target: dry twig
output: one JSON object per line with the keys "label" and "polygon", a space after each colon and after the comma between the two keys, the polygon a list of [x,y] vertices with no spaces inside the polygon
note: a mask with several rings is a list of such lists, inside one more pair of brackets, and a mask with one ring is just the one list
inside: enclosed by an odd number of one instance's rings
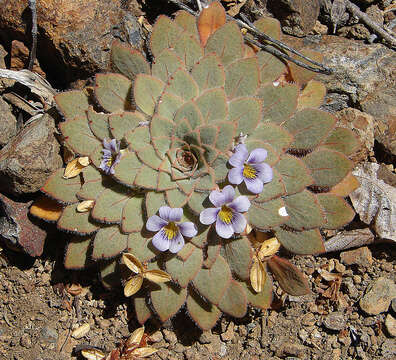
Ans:
{"label": "dry twig", "polygon": [[29,0],[29,7],[31,11],[32,21],[32,31],[31,29],[32,37],[32,45],[31,50],[29,56],[29,60],[28,69],[31,71],[33,68],[34,62],[36,57],[37,45],[37,17],[36,0]]}

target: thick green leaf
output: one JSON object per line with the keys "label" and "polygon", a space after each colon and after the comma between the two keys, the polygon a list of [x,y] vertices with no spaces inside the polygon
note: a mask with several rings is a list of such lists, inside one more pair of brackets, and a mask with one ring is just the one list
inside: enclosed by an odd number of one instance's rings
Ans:
{"label": "thick green leaf", "polygon": [[160,253],[151,243],[151,237],[149,238],[149,234],[144,225],[141,232],[131,233],[128,237],[128,242],[127,251],[133,254],[143,263],[151,260]]}
{"label": "thick green leaf", "polygon": [[216,149],[225,152],[229,150],[231,150],[231,146],[233,142],[233,140],[236,135],[236,125],[238,124],[230,124],[229,122],[223,121],[225,122],[217,122],[216,124],[219,128],[219,132],[220,136],[217,137],[217,140],[215,144]]}
{"label": "thick green leaf", "polygon": [[201,268],[203,259],[202,250],[188,243],[184,247],[181,251],[188,250],[184,248],[191,246],[193,247],[193,251],[186,259],[182,260],[179,256],[175,256],[166,262],[166,271],[172,276],[172,280],[178,283],[181,287],[185,288],[188,284],[196,275]]}
{"label": "thick green leaf", "polygon": [[197,247],[202,248],[207,244],[208,238],[208,234],[211,228],[207,226],[203,225],[199,222],[196,223],[196,224],[198,228],[198,234],[189,241]]}
{"label": "thick green leaf", "polygon": [[270,17],[264,16],[266,17],[260,17],[260,19],[254,22],[254,26],[261,32],[277,40],[280,40],[281,34],[281,29],[280,22],[276,19]]}
{"label": "thick green leaf", "polygon": [[137,74],[142,73],[150,74],[150,69],[149,65],[146,60],[143,56],[139,51],[117,41],[114,41],[112,45],[110,57],[113,69],[129,78],[133,81]]}
{"label": "thick green leaf", "polygon": [[68,120],[73,119],[77,117],[85,117],[87,111],[89,107],[88,98],[84,91],[80,90],[73,90],[57,94],[54,98],[56,103],[64,117]]}
{"label": "thick green leaf", "polygon": [[157,190],[159,172],[143,164],[137,173],[136,176],[134,183],[134,186],[141,187],[145,189],[153,190]]}
{"label": "thick green leaf", "polygon": [[197,40],[199,40],[199,36],[197,27],[196,22],[196,17],[192,15],[186,11],[182,10],[181,10],[176,13],[176,15],[173,22],[181,27],[190,34],[194,36]]}
{"label": "thick green leaf", "polygon": [[290,146],[292,150],[301,151],[305,150],[310,151],[316,147],[328,134],[334,127],[337,119],[329,113],[316,109],[303,109],[295,114],[293,117],[286,121],[283,125],[294,137],[294,141]]}
{"label": "thick green leaf", "polygon": [[[178,126],[177,130],[175,130],[174,135],[178,136],[181,140],[183,138],[183,134],[189,133],[190,132],[199,126],[204,124],[204,120],[202,114],[199,109],[199,108],[195,102],[189,101],[179,108],[174,117],[174,121]],[[186,123],[186,128],[182,131],[182,122]]]}
{"label": "thick green leaf", "polygon": [[228,99],[231,99],[239,97],[255,95],[257,91],[259,84],[259,68],[257,58],[253,57],[245,58],[232,63],[226,67],[225,71],[226,79],[224,88],[227,95]]}
{"label": "thick green leaf", "polygon": [[257,139],[270,144],[278,153],[282,153],[288,148],[291,143],[293,139],[292,135],[280,126],[276,124],[270,122],[260,123],[259,125],[250,136],[251,139]]}
{"label": "thick green leaf", "polygon": [[108,176],[102,175],[96,168],[92,166],[87,166],[82,173],[84,182],[80,190],[76,195],[79,199],[86,200],[94,200],[99,195],[106,189],[114,185],[114,181]]}
{"label": "thick green leaf", "polygon": [[133,186],[136,175],[138,171],[143,165],[137,157],[134,152],[129,152],[124,154],[121,161],[114,167],[115,171],[114,178],[119,182],[125,185],[129,186]]}
{"label": "thick green leaf", "polygon": [[218,256],[215,262],[210,269],[201,269],[193,280],[193,285],[200,295],[204,297],[212,303],[216,305],[220,302],[225,292],[229,286],[231,279],[231,273],[230,269],[228,265],[222,256]]}
{"label": "thick green leaf", "polygon": [[189,197],[178,189],[174,189],[172,190],[166,191],[165,194],[166,201],[169,206],[173,208],[180,208],[185,206],[189,198]]}
{"label": "thick green leaf", "polygon": [[239,279],[244,280],[248,280],[250,275],[250,269],[252,258],[252,247],[250,241],[245,237],[241,237],[224,241],[225,257],[228,263],[233,274],[235,274]]}
{"label": "thick green leaf", "polygon": [[244,290],[242,286],[238,281],[232,280],[229,285],[218,305],[219,309],[232,316],[239,318],[244,317],[246,313],[247,309],[247,298],[245,294]]}
{"label": "thick green leaf", "polygon": [[280,229],[276,229],[276,236],[279,241],[287,250],[293,253],[301,255],[319,254],[325,251],[324,244],[322,237],[318,229],[309,230],[305,231],[291,231],[279,228]]}
{"label": "thick green leaf", "polygon": [[299,94],[299,90],[297,86],[293,84],[277,85],[270,83],[259,88],[257,96],[262,100],[263,109],[262,116],[263,121],[270,121],[274,123],[281,123],[288,119],[294,112],[297,106],[297,101]]}
{"label": "thick green leaf", "polygon": [[319,202],[323,209],[325,217],[327,222],[321,227],[327,229],[337,229],[346,225],[353,220],[355,214],[353,210],[349,205],[343,198],[336,195],[330,194],[317,194],[317,198]]}
{"label": "thick green leaf", "polygon": [[81,187],[81,181],[80,177],[76,177],[68,179],[63,179],[64,169],[60,168],[53,173],[47,180],[43,187],[40,190],[50,197],[62,203],[68,204],[77,202],[78,200],[76,196]]}
{"label": "thick green leaf", "polygon": [[214,34],[210,36],[206,44],[205,50],[205,54],[216,53],[220,58],[223,65],[227,65],[243,57],[244,53],[244,49],[243,38],[239,29],[238,25],[234,22],[229,22],[217,30]]}
{"label": "thick green leaf", "polygon": [[160,207],[164,205],[165,203],[164,193],[160,192],[151,191],[146,193],[145,202],[145,206],[146,210],[147,218],[152,216],[152,215],[156,214]]}
{"label": "thick green leaf", "polygon": [[307,84],[304,88],[298,100],[298,109],[311,108],[317,108],[321,106],[324,100],[326,93],[326,86],[322,83],[318,81],[312,80],[307,83]]}
{"label": "thick green leaf", "polygon": [[158,99],[162,92],[164,88],[165,84],[159,79],[149,75],[143,74],[139,74],[135,79],[133,91],[135,103],[139,109],[148,115],[153,115]]}
{"label": "thick green leaf", "polygon": [[136,154],[141,162],[146,165],[152,168],[153,169],[158,171],[161,165],[163,159],[161,159],[156,151],[152,145],[147,145],[147,146],[136,151]]}
{"label": "thick green leaf", "polygon": [[96,138],[88,125],[86,114],[85,117],[78,118],[60,123],[59,127],[66,143],[75,153],[85,156],[88,156],[97,146],[102,144],[98,138]]}
{"label": "thick green leaf", "polygon": [[163,50],[169,48],[173,48],[175,43],[179,39],[180,35],[184,30],[169,19],[169,18],[163,15],[160,15],[157,20],[153,28],[150,40],[150,44],[151,50],[154,56],[158,56]]}
{"label": "thick green leaf", "polygon": [[228,119],[232,122],[236,122],[238,125],[236,131],[237,134],[241,133],[250,135],[254,134],[261,118],[261,104],[258,99],[251,97],[244,98],[235,99],[229,102],[229,114]]}
{"label": "thick green leaf", "polygon": [[271,277],[267,274],[264,285],[260,293],[256,293],[253,288],[249,284],[245,283],[240,283],[244,288],[248,303],[253,306],[264,310],[268,309],[271,305],[273,296],[273,285]]}
{"label": "thick green leaf", "polygon": [[284,203],[282,199],[278,198],[264,203],[251,202],[251,206],[247,215],[248,219],[248,223],[260,230],[266,230],[271,229],[279,225],[284,223],[288,218],[280,215],[279,210],[284,207]]}
{"label": "thick green leaf", "polygon": [[297,230],[306,230],[320,227],[320,226],[324,225],[325,221],[324,215],[320,206],[314,194],[313,194],[307,190],[301,192],[293,195],[287,196],[284,199],[286,208],[289,218],[285,224],[290,227]]}
{"label": "thick green leaf", "polygon": [[225,77],[224,68],[219,59],[215,54],[208,54],[203,57],[192,69],[191,74],[200,88],[201,92],[208,89],[217,88],[223,87],[225,83]]}
{"label": "thick green leaf", "polygon": [[267,52],[263,51],[259,51],[257,54],[258,61],[260,72],[260,83],[265,84],[271,82],[271,83],[280,77],[286,70],[286,64],[281,60],[275,56]]}
{"label": "thick green leaf", "polygon": [[91,212],[91,216],[97,221],[108,224],[113,223],[120,223],[122,218],[122,211],[131,196],[126,190],[124,186],[120,185],[116,185],[110,189],[107,189],[100,194],[95,200],[95,204]]}
{"label": "thick green leaf", "polygon": [[136,112],[123,112],[119,114],[113,114],[109,116],[109,125],[111,133],[113,138],[120,140],[122,139],[125,133],[129,131],[134,129],[146,120],[142,113]]}
{"label": "thick green leaf", "polygon": [[266,150],[267,152],[267,156],[265,160],[266,163],[272,167],[278,162],[280,158],[279,155],[271,145],[260,140],[258,140],[254,138],[249,138],[244,142],[249,152],[253,151],[254,149],[261,148]]}
{"label": "thick green leaf", "polygon": [[[303,85],[307,83],[315,77],[316,73],[302,67],[292,62],[288,62],[289,67],[291,76],[296,83],[300,85]],[[320,63],[324,62],[323,61],[323,55],[319,52],[309,49],[302,49],[300,52],[307,57]],[[298,59],[303,62],[309,64],[306,60],[302,59]],[[296,54],[292,56],[297,57]]]}
{"label": "thick green leaf", "polygon": [[288,195],[294,194],[301,191],[306,187],[312,184],[313,180],[307,167],[303,161],[293,156],[289,155],[283,155],[280,160],[275,166],[275,168],[279,173]]}
{"label": "thick green leaf", "polygon": [[167,92],[164,92],[161,96],[158,102],[157,113],[159,115],[166,118],[171,121],[173,121],[176,111],[183,105],[184,101],[181,97],[175,95]]}
{"label": "thick green leaf", "polygon": [[287,260],[276,256],[273,256],[268,262],[269,267],[275,278],[279,283],[280,287],[286,292],[291,295],[296,296],[300,296],[305,295],[310,293],[310,290],[308,282],[306,278],[297,267],[292,264]]}
{"label": "thick green leaf", "polygon": [[180,97],[186,101],[190,100],[198,95],[199,91],[198,85],[188,72],[183,69],[179,69],[172,74],[166,86],[165,91],[173,94]]}
{"label": "thick green leaf", "polygon": [[273,168],[273,178],[271,182],[264,184],[264,186],[263,190],[254,200],[259,203],[268,201],[279,197],[286,194],[285,185],[284,185],[281,177],[277,169]]}
{"label": "thick green leaf", "polygon": [[342,180],[353,168],[353,162],[348,159],[344,154],[333,150],[325,149],[319,149],[305,156],[303,160],[309,169],[314,180],[314,185],[323,188],[330,188]]}
{"label": "thick green leaf", "polygon": [[106,289],[110,290],[121,286],[121,277],[119,265],[119,258],[118,258],[108,261],[103,261],[99,264],[100,268],[100,279],[102,284]]}
{"label": "thick green leaf", "polygon": [[207,234],[207,239],[206,256],[203,264],[205,268],[209,269],[212,267],[220,253],[224,239],[220,238],[216,231],[214,226],[211,226],[206,234]]}
{"label": "thick green leaf", "polygon": [[78,204],[73,204],[65,207],[60,218],[57,223],[57,228],[61,230],[82,235],[86,235],[91,234],[99,229],[99,225],[91,220],[89,212],[78,212],[77,209]]}
{"label": "thick green leaf", "polygon": [[152,65],[152,75],[157,78],[158,78],[164,82],[167,82],[169,77],[178,69],[182,67],[184,64],[181,58],[177,55],[173,49],[164,49],[155,59]]}
{"label": "thick green leaf", "polygon": [[102,228],[96,233],[94,240],[93,247],[92,258],[95,260],[112,258],[118,255],[122,252],[127,248],[128,240],[128,235],[123,234],[121,233],[118,225],[114,225]]}
{"label": "thick green leaf", "polygon": [[146,300],[144,296],[134,296],[133,300],[136,316],[136,318],[140,325],[142,325],[150,318],[152,314],[150,309],[146,302]]}
{"label": "thick green leaf", "polygon": [[174,50],[179,57],[184,61],[186,69],[190,70],[192,66],[196,64],[204,54],[203,50],[198,40],[192,35],[186,32],[183,32],[174,46]]}
{"label": "thick green leaf", "polygon": [[149,127],[147,126],[140,126],[124,134],[124,138],[127,143],[132,150],[137,151],[146,147],[146,146],[151,144],[150,139],[150,134]]}
{"label": "thick green leaf", "polygon": [[160,320],[164,322],[170,318],[177,313],[186,300],[187,294],[187,289],[179,288],[173,284],[168,282],[164,283],[155,284],[150,292],[151,300],[152,305]]}
{"label": "thick green leaf", "polygon": [[187,309],[191,317],[198,326],[204,331],[210,330],[216,323],[219,319],[222,313],[216,306],[210,303],[206,302],[197,294],[191,289],[187,298]]}
{"label": "thick green leaf", "polygon": [[85,268],[90,262],[88,257],[89,249],[92,238],[90,237],[84,237],[76,236],[71,238],[67,246],[64,261],[64,265],[66,269],[76,270]]}
{"label": "thick green leaf", "polygon": [[115,112],[120,111],[127,110],[131,109],[131,88],[132,84],[131,80],[124,76],[120,74],[106,73],[108,74],[97,74],[96,76],[95,89],[94,87],[95,95],[97,100],[104,110],[111,112]]}
{"label": "thick green leaf", "polygon": [[226,96],[223,89],[213,89],[205,92],[196,99],[196,103],[203,117],[205,123],[213,123],[217,120],[224,121],[227,117],[228,113]]}
{"label": "thick green leaf", "polygon": [[95,112],[92,107],[89,107],[88,111],[87,109],[88,124],[93,134],[100,140],[112,138],[111,134],[109,130],[109,125],[108,120],[109,116],[108,114],[100,113]]}
{"label": "thick green leaf", "polygon": [[127,233],[136,232],[140,232],[145,225],[144,220],[143,214],[144,202],[144,196],[135,194],[129,199],[125,205],[122,210],[122,222],[121,228],[122,232]]}
{"label": "thick green leaf", "polygon": [[360,143],[356,136],[350,129],[344,128],[338,128],[334,129],[329,135],[329,137],[322,142],[321,146],[330,149],[338,151],[348,156],[352,154],[359,149]]}

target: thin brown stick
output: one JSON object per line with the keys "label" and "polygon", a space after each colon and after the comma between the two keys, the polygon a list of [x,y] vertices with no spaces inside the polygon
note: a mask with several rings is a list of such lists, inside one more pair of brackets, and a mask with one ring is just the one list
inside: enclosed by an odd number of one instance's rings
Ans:
{"label": "thin brown stick", "polygon": [[[257,37],[273,43],[278,47],[284,49],[293,53],[304,59],[312,64],[318,66],[318,68],[313,67],[293,58],[277,49],[271,45],[264,45],[257,41],[245,38],[245,40],[272,54],[273,55],[287,60],[292,62],[301,67],[305,68],[314,72],[326,74],[331,74],[333,70],[320,63],[317,62],[307,57],[283,43],[261,32],[250,23],[250,25],[247,23],[239,19],[236,19],[228,15],[227,16],[228,20],[233,20],[242,28],[246,29],[255,36]],[[189,7],[177,0],[166,0],[178,6],[184,10],[197,17],[200,14],[189,8]]]}
{"label": "thin brown stick", "polygon": [[393,47],[396,47],[396,38],[390,34],[381,26],[372,20],[368,15],[364,13],[355,5],[348,0],[345,0],[346,7],[353,15],[357,17],[364,23],[374,31],[377,35],[381,37],[389,44]]}
{"label": "thin brown stick", "polygon": [[28,70],[32,71],[35,59],[36,59],[37,45],[37,17],[36,0],[29,0],[29,7],[31,11],[32,21],[32,31],[31,29],[32,37],[32,46],[30,51],[29,58]]}

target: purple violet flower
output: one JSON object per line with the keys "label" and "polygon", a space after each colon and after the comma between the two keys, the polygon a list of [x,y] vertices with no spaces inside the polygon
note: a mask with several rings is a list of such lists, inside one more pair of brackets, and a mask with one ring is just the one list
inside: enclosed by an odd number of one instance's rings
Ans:
{"label": "purple violet flower", "polygon": [[176,222],[180,221],[183,214],[182,208],[171,208],[167,206],[162,206],[159,210],[159,216],[155,215],[151,216],[146,223],[146,227],[149,231],[156,232],[152,240],[152,244],[160,251],[164,251],[168,250],[173,253],[179,252],[184,246],[184,236],[191,238],[197,235],[198,230],[195,224],[191,222],[185,222],[177,224]]}
{"label": "purple violet flower", "polygon": [[114,166],[119,163],[121,158],[120,145],[120,141],[119,141],[115,139],[111,139],[109,142],[105,139],[103,139],[103,146],[104,148],[102,150],[103,154],[102,159],[100,166],[100,170],[101,169],[107,174],[114,174]]}
{"label": "purple violet flower", "polygon": [[235,149],[235,153],[230,157],[229,162],[233,167],[228,173],[228,179],[230,183],[238,185],[244,181],[248,190],[252,193],[257,194],[261,193],[263,189],[263,184],[272,181],[273,177],[273,169],[266,163],[263,162],[267,156],[267,151],[262,148],[255,148],[250,154],[244,144],[238,144]]}
{"label": "purple violet flower", "polygon": [[219,236],[228,239],[235,233],[242,233],[245,229],[247,222],[245,218],[241,213],[248,211],[250,204],[249,199],[245,196],[238,196],[235,200],[235,190],[231,185],[227,185],[220,191],[214,190],[210,193],[209,198],[215,208],[208,208],[203,210],[200,214],[200,220],[202,224],[209,225],[215,222],[216,231]]}

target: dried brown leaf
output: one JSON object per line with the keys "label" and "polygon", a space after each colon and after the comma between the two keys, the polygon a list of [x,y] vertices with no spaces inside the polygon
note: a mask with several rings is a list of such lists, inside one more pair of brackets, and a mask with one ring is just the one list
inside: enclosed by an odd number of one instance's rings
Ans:
{"label": "dried brown leaf", "polygon": [[85,200],[87,201],[83,201],[78,204],[76,210],[79,212],[87,212],[91,209],[92,209],[95,203],[95,201],[93,200]]}
{"label": "dried brown leaf", "polygon": [[261,292],[265,283],[267,275],[264,266],[260,260],[255,257],[254,257],[252,266],[250,272],[250,280],[252,288],[258,293]]}
{"label": "dried brown leaf", "polygon": [[137,347],[140,343],[144,334],[144,330],[145,330],[144,326],[135,330],[127,340],[125,343],[125,346],[127,349],[128,350],[132,348]]}
{"label": "dried brown leaf", "polygon": [[124,264],[132,271],[137,274],[139,273],[143,273],[144,271],[143,265],[141,263],[138,258],[137,258],[131,253],[124,253],[122,257]]}
{"label": "dried brown leaf", "polygon": [[76,339],[79,339],[85,336],[90,330],[90,324],[88,323],[84,323],[84,324],[75,329],[72,333],[71,336]]}
{"label": "dried brown leaf", "polygon": [[137,275],[135,276],[134,276],[126,282],[124,289],[124,293],[125,297],[129,297],[133,295],[139,291],[142,285],[143,281],[143,277],[141,275]]}
{"label": "dried brown leaf", "polygon": [[143,348],[138,348],[134,350],[133,349],[132,355],[139,358],[144,358],[152,355],[158,351],[159,350],[152,347],[141,347]]}
{"label": "dried brown leaf", "polygon": [[258,253],[258,258],[262,261],[266,258],[275,254],[276,254],[279,249],[281,245],[277,238],[273,237],[264,241],[262,244]]}
{"label": "dried brown leaf", "polygon": [[144,277],[149,280],[156,283],[161,283],[169,281],[172,279],[170,275],[164,271],[160,270],[152,270],[144,272]]}
{"label": "dried brown leaf", "polygon": [[81,351],[81,355],[85,358],[89,360],[101,360],[105,358],[105,353],[98,349],[86,349]]}

